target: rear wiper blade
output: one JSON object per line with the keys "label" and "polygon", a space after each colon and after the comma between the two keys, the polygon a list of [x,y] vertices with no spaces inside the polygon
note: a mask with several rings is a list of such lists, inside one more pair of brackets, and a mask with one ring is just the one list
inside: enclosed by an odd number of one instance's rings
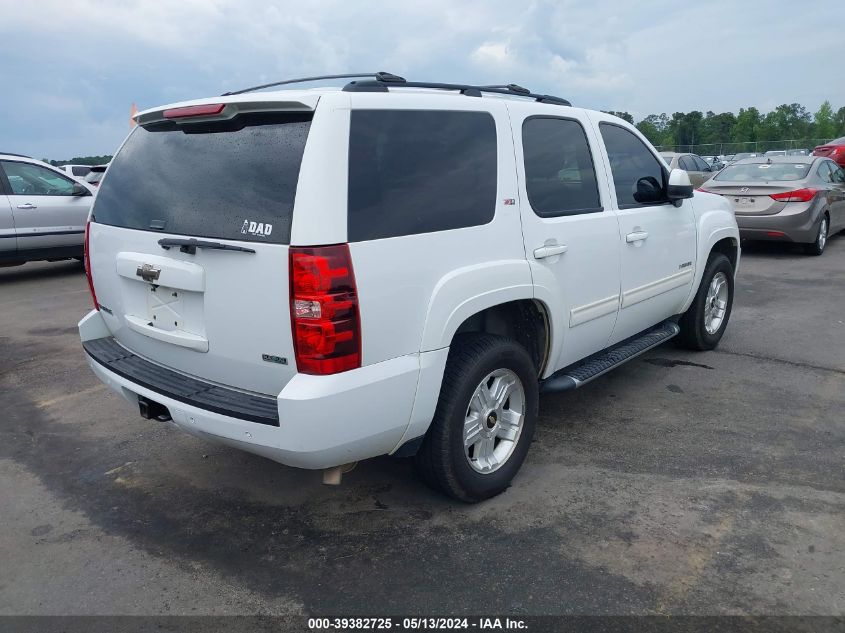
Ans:
{"label": "rear wiper blade", "polygon": [[253,249],[204,240],[173,238],[163,238],[158,241],[159,245],[166,250],[175,246],[179,246],[182,253],[195,254],[197,248],[205,248],[221,250],[226,250],[250,253],[257,252]]}

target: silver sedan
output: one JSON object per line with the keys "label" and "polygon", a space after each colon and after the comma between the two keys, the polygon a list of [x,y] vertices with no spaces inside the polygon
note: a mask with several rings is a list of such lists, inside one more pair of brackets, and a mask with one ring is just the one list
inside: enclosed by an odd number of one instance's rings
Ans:
{"label": "silver sedan", "polygon": [[770,240],[803,243],[808,254],[821,255],[827,243],[828,236],[845,229],[845,172],[831,159],[812,156],[751,157],[728,166],[702,185],[700,190],[724,196],[732,203],[742,239],[753,240]]}

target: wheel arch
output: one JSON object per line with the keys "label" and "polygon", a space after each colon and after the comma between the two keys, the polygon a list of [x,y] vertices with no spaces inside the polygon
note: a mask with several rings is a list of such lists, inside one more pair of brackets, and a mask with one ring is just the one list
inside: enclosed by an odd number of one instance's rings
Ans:
{"label": "wheel arch", "polygon": [[735,278],[740,268],[741,252],[739,231],[732,208],[725,199],[714,194],[704,193],[696,193],[693,202],[696,215],[698,239],[697,245],[695,277],[681,312],[685,312],[692,303],[698,290],[709,258],[712,252],[720,252],[726,255],[731,262]]}
{"label": "wheel arch", "polygon": [[[486,271],[466,271],[469,277],[454,275],[440,284],[433,294],[424,330],[420,358],[420,376],[410,421],[405,433],[393,452],[408,444],[411,452],[416,448],[412,444],[427,431],[433,417],[439,395],[449,351],[456,335],[467,332],[485,332],[513,338],[524,345],[538,366],[538,376],[549,361],[552,336],[552,323],[548,306],[535,298],[527,264],[524,259],[519,266],[496,265],[484,267]],[[497,267],[500,281],[504,277],[510,279],[511,284],[466,296],[466,292],[477,280],[496,278]]]}

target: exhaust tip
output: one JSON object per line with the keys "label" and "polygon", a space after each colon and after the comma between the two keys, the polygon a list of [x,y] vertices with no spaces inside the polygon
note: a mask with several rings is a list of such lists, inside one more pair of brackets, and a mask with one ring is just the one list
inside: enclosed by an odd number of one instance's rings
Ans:
{"label": "exhaust tip", "polygon": [[357,462],[353,462],[323,470],[323,476],[322,480],[324,485],[329,485],[336,486],[341,484],[342,480],[343,474],[350,472],[357,466]]}

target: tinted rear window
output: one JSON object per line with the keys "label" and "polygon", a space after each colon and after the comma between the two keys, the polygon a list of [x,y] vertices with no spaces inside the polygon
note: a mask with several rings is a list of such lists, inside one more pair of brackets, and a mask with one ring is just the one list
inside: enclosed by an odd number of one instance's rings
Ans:
{"label": "tinted rear window", "polygon": [[726,182],[761,182],[800,180],[806,178],[811,165],[807,163],[747,163],[749,164],[732,165],[721,170],[713,179]]}
{"label": "tinted rear window", "polygon": [[484,224],[492,220],[495,210],[497,181],[496,166],[496,124],[489,113],[446,111],[354,110],[351,114],[349,157],[348,218],[348,240],[359,241],[446,230]]}
{"label": "tinted rear window", "polygon": [[128,228],[203,237],[289,244],[293,205],[302,157],[310,126],[311,114],[262,114],[242,115],[229,122],[178,126],[169,122],[136,129],[111,164],[96,199],[94,215],[97,222]]}
{"label": "tinted rear window", "polygon": [[88,167],[83,167],[75,166],[71,168],[73,176],[81,177],[86,175],[92,170]]}

